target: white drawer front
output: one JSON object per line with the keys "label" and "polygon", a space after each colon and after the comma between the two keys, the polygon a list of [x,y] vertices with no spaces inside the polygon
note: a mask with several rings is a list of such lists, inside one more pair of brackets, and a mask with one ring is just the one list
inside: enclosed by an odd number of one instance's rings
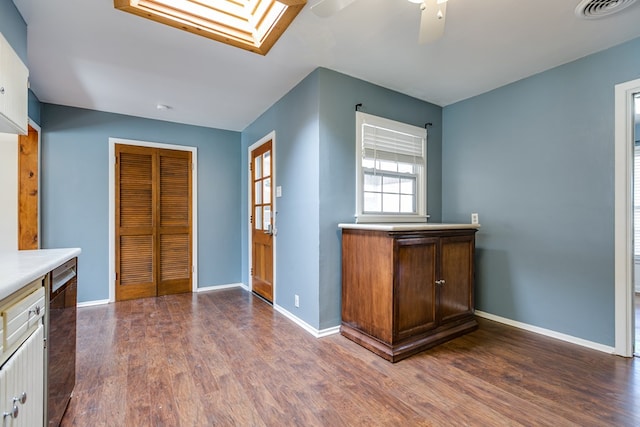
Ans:
{"label": "white drawer front", "polygon": [[44,288],[41,287],[5,310],[3,314],[4,326],[4,344],[5,348],[9,348],[15,343],[23,341],[27,336],[29,331],[36,327],[44,315],[45,305],[45,295]]}

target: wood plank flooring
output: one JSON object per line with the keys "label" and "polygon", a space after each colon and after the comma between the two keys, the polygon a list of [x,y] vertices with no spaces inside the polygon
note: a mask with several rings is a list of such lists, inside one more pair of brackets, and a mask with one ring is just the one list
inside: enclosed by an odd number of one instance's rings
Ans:
{"label": "wood plank flooring", "polygon": [[239,288],[205,293],[167,296],[78,309],[78,350],[76,390],[61,426],[462,426],[640,426],[640,359],[616,357],[481,319],[479,330],[393,365],[338,334],[317,340],[262,301]]}

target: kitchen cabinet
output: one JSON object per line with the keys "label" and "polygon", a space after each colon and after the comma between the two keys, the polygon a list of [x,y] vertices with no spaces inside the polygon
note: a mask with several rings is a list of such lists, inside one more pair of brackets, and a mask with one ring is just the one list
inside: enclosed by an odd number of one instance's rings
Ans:
{"label": "kitchen cabinet", "polygon": [[44,329],[43,320],[45,309],[44,277],[40,277],[15,293],[0,301],[0,316],[2,320],[3,340],[2,352],[0,356],[0,414],[4,426],[19,427],[31,427],[43,425],[44,417],[44,351]]}
{"label": "kitchen cabinet", "polygon": [[473,287],[474,283],[474,256],[476,227],[463,227],[451,228],[434,226],[415,230],[407,229],[396,229],[392,226],[375,229],[352,228],[342,224],[342,335],[354,341],[389,361],[396,362],[424,350],[478,328],[474,315]]}
{"label": "kitchen cabinet", "polygon": [[27,134],[28,116],[28,69],[1,33],[0,35],[0,133]]}
{"label": "kitchen cabinet", "polygon": [[[76,267],[76,258],[82,251],[78,248],[13,251],[0,251],[0,270],[2,274],[0,281],[0,416],[4,427],[33,427],[46,425],[47,402],[45,389],[48,368],[47,355],[44,345],[50,323],[49,308],[49,294],[50,288],[54,298],[52,310],[56,310],[55,326],[67,328],[73,325],[74,331],[67,329],[66,340],[75,346],[75,269],[73,278],[69,270]],[[68,311],[73,317],[73,323],[67,321],[61,326],[58,305],[54,297],[62,295],[72,308]],[[52,341],[46,341],[52,345],[52,351],[60,351],[63,347],[58,339],[54,336]],[[53,366],[50,378],[59,373],[58,366]],[[70,359],[75,356],[75,350],[65,356]],[[72,362],[66,359],[64,366],[70,366]],[[69,283],[74,284],[70,292]],[[65,331],[58,331],[57,337]],[[69,321],[68,316],[62,316]],[[59,386],[52,380],[54,386]]]}

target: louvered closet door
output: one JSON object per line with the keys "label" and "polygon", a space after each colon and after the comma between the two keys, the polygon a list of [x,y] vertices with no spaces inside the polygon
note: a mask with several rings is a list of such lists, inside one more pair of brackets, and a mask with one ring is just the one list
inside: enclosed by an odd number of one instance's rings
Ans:
{"label": "louvered closet door", "polygon": [[186,152],[116,144],[116,301],[191,291],[191,243],[192,239],[191,228],[191,152]]}
{"label": "louvered closet door", "polygon": [[158,295],[191,292],[191,205],[190,201],[191,189],[191,152],[187,152],[168,150],[159,150],[159,224],[158,235],[159,257],[159,276]]}
{"label": "louvered closet door", "polygon": [[157,204],[157,189],[153,182],[156,181],[157,157],[154,149],[116,144],[115,148],[116,154],[116,180],[115,184],[116,204],[116,301],[156,296],[156,273],[157,265],[155,235],[154,208]]}

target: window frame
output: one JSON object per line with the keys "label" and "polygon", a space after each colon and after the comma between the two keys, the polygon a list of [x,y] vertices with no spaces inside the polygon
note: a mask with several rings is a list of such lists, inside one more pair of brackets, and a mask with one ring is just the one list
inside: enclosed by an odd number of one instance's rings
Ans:
{"label": "window frame", "polygon": [[[427,222],[427,170],[427,133],[426,128],[422,128],[412,125],[361,112],[356,110],[356,184],[356,208],[355,219],[356,223],[394,223],[422,223]],[[372,169],[363,167],[362,163],[363,157],[363,125],[369,125],[396,132],[404,133],[422,139],[423,162],[415,163],[421,168],[416,175],[415,203],[416,213],[364,213],[364,179],[365,171]]]}

